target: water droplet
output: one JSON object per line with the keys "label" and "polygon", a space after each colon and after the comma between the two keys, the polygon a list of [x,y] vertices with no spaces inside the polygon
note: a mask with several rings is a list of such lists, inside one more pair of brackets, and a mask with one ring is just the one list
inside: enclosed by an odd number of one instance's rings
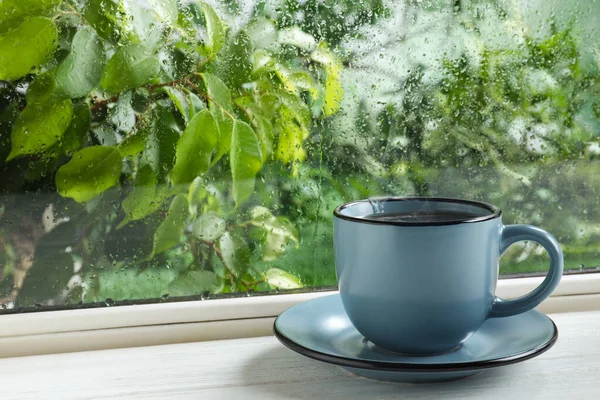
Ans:
{"label": "water droplet", "polygon": [[115,303],[113,299],[109,298],[107,298],[104,302],[107,307],[109,307],[114,306]]}

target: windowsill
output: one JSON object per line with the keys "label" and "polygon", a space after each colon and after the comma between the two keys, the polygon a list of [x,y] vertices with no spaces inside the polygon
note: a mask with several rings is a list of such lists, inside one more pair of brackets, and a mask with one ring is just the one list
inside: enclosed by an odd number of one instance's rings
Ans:
{"label": "windowsill", "polygon": [[560,399],[565,398],[596,399],[598,391],[598,371],[600,367],[600,311],[551,314],[559,329],[559,340],[553,348],[539,357],[517,364],[490,370],[473,377],[458,381],[438,384],[415,385],[382,383],[353,376],[341,368],[303,357],[284,347],[273,336],[231,340],[202,342],[18,358],[0,360],[2,394],[11,399],[97,399],[101,398],[186,399],[317,399],[326,398],[330,400],[352,398],[368,399],[417,397],[423,399],[453,398],[468,399]]}
{"label": "windowsill", "polygon": [[[166,303],[77,310],[5,315],[0,317],[0,358],[133,347],[264,336],[271,334],[274,317],[293,305],[311,298],[326,295],[333,292],[273,295],[203,301]],[[546,313],[563,313],[596,310],[600,311],[600,274],[566,275],[551,297],[537,308]],[[538,285],[544,277],[501,279],[498,284],[497,295],[506,298],[516,297],[528,292]]]}

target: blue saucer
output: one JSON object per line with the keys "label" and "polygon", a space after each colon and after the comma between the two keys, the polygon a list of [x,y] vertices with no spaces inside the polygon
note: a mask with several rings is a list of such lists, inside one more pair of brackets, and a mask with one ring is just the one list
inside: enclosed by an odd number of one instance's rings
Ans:
{"label": "blue saucer", "polygon": [[425,382],[437,382],[458,379],[473,375],[488,369],[524,361],[539,355],[553,346],[558,337],[558,331],[552,320],[545,315],[534,310],[511,317],[489,319],[455,351],[436,356],[412,356],[395,353],[384,350],[367,341],[353,326],[345,312],[339,295],[336,294],[307,301],[292,307],[281,314],[276,320],[274,326],[275,335],[284,345],[301,354],[318,360],[342,366],[358,375],[377,380],[414,383]]}

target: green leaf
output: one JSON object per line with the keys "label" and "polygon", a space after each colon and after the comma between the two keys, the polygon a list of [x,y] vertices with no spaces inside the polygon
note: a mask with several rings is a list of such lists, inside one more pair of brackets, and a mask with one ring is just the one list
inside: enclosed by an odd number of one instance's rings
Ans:
{"label": "green leaf", "polygon": [[56,7],[63,0],[2,0],[0,3],[0,33],[17,26],[28,18],[28,17],[40,15],[41,16],[46,15]]}
{"label": "green leaf", "polygon": [[343,66],[339,59],[331,52],[327,48],[324,44],[320,44],[319,49],[312,53],[312,59],[324,65],[326,74],[325,87],[325,96],[323,110],[326,117],[334,114],[339,110],[344,93],[341,78],[341,73],[343,69]]}
{"label": "green leaf", "polygon": [[185,195],[181,194],[175,197],[170,207],[166,217],[155,232],[154,237],[153,255],[159,254],[177,245],[180,241],[186,225],[187,219],[189,215],[187,200]]}
{"label": "green leaf", "polygon": [[306,51],[310,51],[315,49],[317,45],[315,38],[310,34],[302,30],[298,27],[291,27],[280,30],[278,34],[278,42],[284,44],[288,44],[302,49]]}
{"label": "green leaf", "polygon": [[144,45],[150,51],[157,50],[162,46],[163,33],[167,26],[171,24],[172,18],[171,5],[173,5],[171,0],[148,0],[144,1],[134,0],[120,0],[124,11],[120,23],[123,28],[123,36],[127,41]]}
{"label": "green leaf", "polygon": [[149,82],[158,75],[159,67],[159,63],[157,55],[144,46],[137,44],[131,44],[119,49],[108,62],[104,70],[102,77],[101,84],[104,89],[113,93],[118,93],[126,89],[136,88]]}
{"label": "green leaf", "polygon": [[282,235],[296,243],[299,244],[297,231],[288,219],[284,217],[277,217],[272,214],[270,210],[262,206],[257,206],[252,209],[251,214],[251,224],[261,228],[268,232]]}
{"label": "green leaf", "polygon": [[[281,97],[274,94],[264,94],[254,101],[259,110],[255,113],[261,115],[270,120],[274,118],[278,109],[282,102]],[[303,104],[299,99],[298,101]],[[310,117],[310,111],[309,113],[309,119]],[[294,95],[290,97],[295,97]],[[308,112],[308,106],[307,109]]]}
{"label": "green leaf", "polygon": [[306,153],[303,147],[303,141],[305,138],[306,131],[302,129],[300,125],[298,125],[289,109],[284,106],[282,106],[279,111],[280,118],[277,120],[277,124],[279,131],[276,155],[278,159],[287,164],[292,164],[293,170],[293,175],[297,176],[300,162],[306,158]]}
{"label": "green leaf", "polygon": [[230,150],[233,126],[233,122],[230,116],[232,111],[233,104],[231,94],[228,88],[223,81],[214,75],[207,73],[202,75],[209,97],[209,107],[219,128],[219,140],[216,154],[213,160],[213,164],[217,162],[220,158]]}
{"label": "green leaf", "polygon": [[194,218],[197,216],[199,206],[206,197],[207,197],[208,193],[205,187],[205,183],[201,177],[197,177],[189,186],[188,189],[187,198],[189,206],[190,215]]}
{"label": "green leaf", "polygon": [[149,131],[146,148],[143,153],[143,158],[159,175],[159,182],[163,182],[163,178],[166,178],[167,173],[172,169],[175,161],[177,143],[180,137],[180,131],[172,111],[170,107],[158,106],[155,110],[152,117],[153,121]]}
{"label": "green leaf", "polygon": [[256,175],[260,170],[262,166],[262,154],[261,145],[255,132],[249,125],[236,119],[233,126],[230,159],[230,165],[232,173],[233,185],[233,196],[235,201],[238,206],[251,196],[254,190],[255,180]]}
{"label": "green leaf", "polygon": [[183,92],[177,88],[171,87],[164,87],[163,89],[168,95],[179,112],[182,116],[187,125],[194,114],[191,114],[193,107],[190,103],[190,98]]}
{"label": "green leaf", "polygon": [[144,129],[134,133],[126,137],[123,141],[119,143],[118,148],[123,157],[133,157],[143,152],[146,147],[146,143],[148,135],[148,130]]}
{"label": "green leaf", "polygon": [[228,86],[234,88],[240,88],[243,84],[251,81],[252,67],[251,55],[253,50],[253,46],[251,40],[245,32],[241,31],[235,37],[228,40],[226,44],[221,51],[214,64],[214,73],[223,78]]}
{"label": "green leaf", "polygon": [[137,174],[134,188],[125,199],[122,204],[122,208],[126,215],[123,221],[119,224],[119,228],[133,221],[142,219],[158,210],[162,205],[167,197],[167,191],[165,187],[158,185],[156,174],[148,164],[141,167]]}
{"label": "green leaf", "polygon": [[37,68],[46,63],[50,58],[57,47],[58,43],[58,35],[57,30],[54,24],[51,20],[46,18],[36,17],[25,21],[15,29],[10,31],[4,36],[0,38],[0,80],[12,80],[20,78],[31,73]]}
{"label": "green leaf", "polygon": [[162,22],[170,26],[176,25],[178,20],[178,15],[177,0],[147,0],[153,11],[157,19]]}
{"label": "green leaf", "polygon": [[221,159],[223,155],[227,154],[231,148],[231,144],[234,122],[231,117],[225,114],[219,110],[212,110],[212,112],[219,129],[219,140],[216,153],[213,159],[213,165],[217,163]]}
{"label": "green leaf", "polygon": [[173,87],[164,87],[164,89],[167,93],[177,109],[182,116],[186,124],[190,121],[197,112],[206,108],[201,99],[196,95],[186,89],[181,90]]}
{"label": "green leaf", "polygon": [[289,220],[284,217],[275,217],[267,208],[260,206],[256,206],[251,213],[252,217],[251,224],[263,230],[262,258],[266,261],[272,261],[278,258],[281,254],[285,253],[289,241],[292,241],[299,245],[298,235],[296,230]]}
{"label": "green leaf", "polygon": [[216,275],[210,271],[184,270],[174,281],[170,283],[168,287],[162,295],[168,295],[172,297],[199,295],[205,292],[214,290],[218,283]]}
{"label": "green leaf", "polygon": [[58,97],[56,92],[56,84],[55,77],[50,73],[46,72],[37,75],[27,90],[26,95],[26,100],[27,104],[36,103],[41,103],[46,102],[52,97]]}
{"label": "green leaf", "polygon": [[300,279],[296,276],[278,268],[270,268],[265,274],[265,279],[268,284],[278,289],[293,289],[302,288],[303,286]]}
{"label": "green leaf", "polygon": [[279,63],[275,63],[272,69],[277,75],[283,84],[285,89],[296,97],[297,97],[300,91],[308,91],[314,101],[319,97],[319,89],[313,77],[306,71],[294,72]]}
{"label": "green leaf", "polygon": [[90,129],[91,121],[91,112],[89,104],[85,102],[80,102],[73,107],[73,116],[69,125],[62,138],[58,143],[62,153],[66,153],[80,149],[82,146]]}
{"label": "green leaf", "polygon": [[200,240],[215,241],[226,231],[226,221],[214,212],[208,212],[199,216],[192,224],[192,231]]}
{"label": "green leaf", "polygon": [[331,64],[326,67],[326,71],[327,77],[325,85],[325,98],[323,107],[325,116],[330,116],[334,114],[339,110],[343,96],[343,88],[341,80],[341,74],[342,68],[341,64]]}
{"label": "green leaf", "polygon": [[86,18],[101,37],[113,42],[125,42],[142,44],[151,50],[156,50],[162,39],[164,30],[175,25],[178,16],[176,0],[148,0],[144,1],[134,0],[89,0],[84,11]]}
{"label": "green leaf", "polygon": [[270,120],[266,118],[261,116],[256,116],[256,132],[258,136],[261,146],[263,158],[263,163],[266,163],[272,152],[274,136],[273,138],[273,126]]}
{"label": "green leaf", "polygon": [[214,10],[209,4],[202,2],[201,7],[205,18],[207,33],[206,49],[210,58],[214,58],[220,51],[226,39],[226,27]]}
{"label": "green leaf", "polygon": [[272,70],[275,65],[275,61],[271,55],[265,49],[259,49],[255,51],[252,57],[252,67],[253,65],[252,73],[259,73],[263,71],[268,71]]}
{"label": "green leaf", "polygon": [[104,58],[104,51],[103,44],[91,27],[84,26],[79,28],[73,39],[70,53],[57,69],[56,76],[57,85],[66,96],[73,98],[83,97],[96,87],[100,79],[102,73]]}
{"label": "green leaf", "polygon": [[280,256],[285,253],[288,247],[288,241],[285,235],[275,233],[265,235],[262,245],[262,259],[265,261],[274,261]]}
{"label": "green leaf", "polygon": [[205,83],[208,95],[210,96],[209,103],[211,110],[214,109],[225,110],[228,112],[232,112],[233,103],[232,102],[231,92],[225,83],[218,77],[209,73],[203,73],[202,77]]}
{"label": "green leaf", "polygon": [[195,94],[189,91],[188,95],[190,106],[189,114],[191,120],[191,117],[201,110],[205,109],[206,107],[203,101]]}
{"label": "green leaf", "polygon": [[176,152],[176,159],[175,164],[170,174],[171,182],[175,184],[189,183],[208,170],[211,165],[211,157],[218,140],[219,134],[217,123],[211,113],[207,110],[203,110],[194,116],[179,139]]}
{"label": "green leaf", "polygon": [[219,238],[219,248],[221,252],[223,262],[229,270],[237,277],[241,277],[246,271],[248,267],[250,258],[250,250],[246,242],[237,234],[230,232],[226,232]]}
{"label": "green leaf", "polygon": [[122,25],[122,20],[119,16],[124,14],[125,12],[124,8],[119,0],[88,0],[88,1],[84,9],[84,15],[86,19],[95,30],[97,34],[106,40],[116,42],[119,38],[121,34]]}
{"label": "green leaf", "polygon": [[61,100],[49,98],[42,98],[43,103],[32,103],[28,104],[16,121],[12,131],[12,149],[7,159],[10,160],[20,156],[41,153],[60,141],[71,121],[73,113],[73,109],[71,100]]}
{"label": "green leaf", "polygon": [[293,84],[295,88],[309,92],[313,100],[317,99],[319,93],[318,91],[318,87],[313,77],[307,72],[293,72],[289,77],[291,84]]}
{"label": "green leaf", "polygon": [[80,202],[85,202],[95,197],[106,190],[114,186],[118,183],[122,166],[122,158],[118,150],[112,147],[96,146],[92,146],[81,150],[74,154],[70,161],[61,167],[57,172],[55,181],[59,193],[64,197],[68,197]]}
{"label": "green leaf", "polygon": [[309,128],[312,119],[310,110],[306,104],[297,96],[287,93],[283,92],[279,92],[278,96],[282,103],[285,105],[286,109],[295,120],[300,127],[303,131],[303,138],[306,139],[309,135]]}

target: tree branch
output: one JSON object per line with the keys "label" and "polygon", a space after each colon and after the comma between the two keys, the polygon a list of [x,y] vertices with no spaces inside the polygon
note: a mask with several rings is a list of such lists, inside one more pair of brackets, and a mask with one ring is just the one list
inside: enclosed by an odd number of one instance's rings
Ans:
{"label": "tree branch", "polygon": [[[139,88],[144,88],[152,91],[159,88],[168,87],[175,87],[186,80],[188,77],[164,83],[152,84],[148,84],[140,86]],[[112,97],[107,99],[97,101],[91,108],[92,112],[96,112],[111,103],[117,102],[119,99],[122,92],[120,92]]]}

